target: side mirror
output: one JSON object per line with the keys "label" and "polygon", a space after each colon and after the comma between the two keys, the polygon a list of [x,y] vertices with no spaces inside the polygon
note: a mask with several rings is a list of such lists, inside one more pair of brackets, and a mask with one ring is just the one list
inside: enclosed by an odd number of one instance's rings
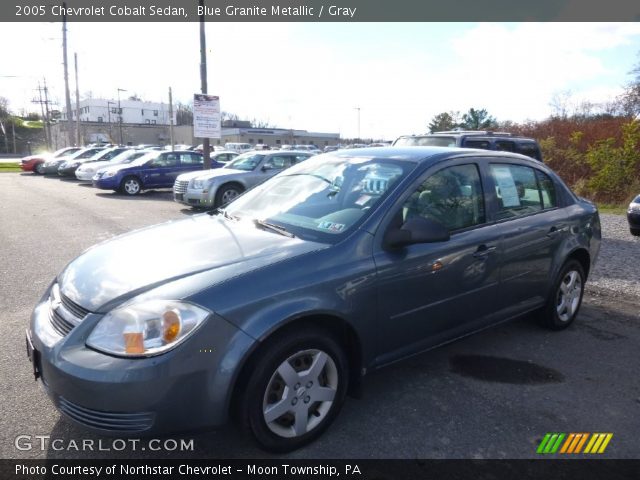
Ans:
{"label": "side mirror", "polygon": [[432,243],[448,241],[450,237],[449,231],[442,223],[422,217],[417,216],[409,219],[399,228],[392,228],[386,233],[384,242],[388,247],[397,248],[409,245],[423,243]]}
{"label": "side mirror", "polygon": [[269,164],[266,164],[262,166],[261,171],[264,172],[275,169],[274,168],[274,166]]}

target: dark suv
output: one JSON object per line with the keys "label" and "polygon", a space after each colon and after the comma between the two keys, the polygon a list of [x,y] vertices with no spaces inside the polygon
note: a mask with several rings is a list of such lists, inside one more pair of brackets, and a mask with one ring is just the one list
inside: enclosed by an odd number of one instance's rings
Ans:
{"label": "dark suv", "polygon": [[522,154],[540,161],[542,161],[542,156],[540,148],[536,140],[526,137],[516,136],[506,132],[476,131],[443,131],[429,134],[400,136],[393,144],[393,146],[432,146],[453,147],[474,148],[488,150],[506,151]]}

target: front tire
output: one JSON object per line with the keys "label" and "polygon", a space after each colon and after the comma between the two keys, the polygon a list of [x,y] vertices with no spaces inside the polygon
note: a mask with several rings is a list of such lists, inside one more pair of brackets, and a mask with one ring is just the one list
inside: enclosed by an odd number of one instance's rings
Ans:
{"label": "front tire", "polygon": [[330,334],[321,330],[309,329],[289,332],[266,343],[249,377],[241,405],[244,425],[262,448],[272,452],[289,452],[313,441],[330,425],[337,415],[344,401],[348,382],[347,360],[342,347]]}
{"label": "front tire", "polygon": [[640,236],[640,228],[630,228],[630,233],[635,236]]}
{"label": "front tire", "polygon": [[127,195],[134,196],[140,193],[142,187],[140,181],[135,177],[127,177],[122,180],[120,187],[121,192]]}
{"label": "front tire", "polygon": [[229,185],[225,185],[220,188],[216,195],[216,207],[222,207],[231,202],[242,193],[242,189],[238,185],[230,184]]}
{"label": "front tire", "polygon": [[575,319],[579,311],[584,293],[585,277],[584,270],[579,261],[571,259],[565,263],[554,283],[553,289],[543,313],[542,322],[545,327],[554,330],[561,330],[567,328]]}
{"label": "front tire", "polygon": [[42,163],[37,163],[34,169],[34,173],[40,175],[44,175],[44,164]]}

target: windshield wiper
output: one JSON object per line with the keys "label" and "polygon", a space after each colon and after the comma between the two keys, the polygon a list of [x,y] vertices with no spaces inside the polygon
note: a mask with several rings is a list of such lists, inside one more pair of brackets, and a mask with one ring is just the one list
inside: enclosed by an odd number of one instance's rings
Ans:
{"label": "windshield wiper", "polygon": [[293,173],[295,174],[290,174],[285,176],[312,176],[332,185],[333,183],[332,181],[322,176],[317,174],[307,173]]}
{"label": "windshield wiper", "polygon": [[258,227],[262,227],[290,238],[295,238],[295,235],[293,233],[289,232],[283,227],[258,219],[254,219],[253,222]]}
{"label": "windshield wiper", "polygon": [[231,220],[239,220],[239,217],[234,215],[229,214],[225,209],[219,207],[219,208],[216,209],[207,213],[211,214],[209,215],[217,215],[222,214],[226,219]]}

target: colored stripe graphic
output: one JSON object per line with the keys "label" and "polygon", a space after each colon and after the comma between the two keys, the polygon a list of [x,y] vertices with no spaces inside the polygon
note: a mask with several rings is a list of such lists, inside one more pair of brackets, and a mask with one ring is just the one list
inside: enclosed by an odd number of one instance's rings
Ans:
{"label": "colored stripe graphic", "polygon": [[[546,433],[535,452],[539,454],[553,454],[557,453],[564,454],[602,454],[606,449],[613,436],[613,433],[571,433],[567,434],[563,433]],[[586,449],[582,450],[586,443]]]}

